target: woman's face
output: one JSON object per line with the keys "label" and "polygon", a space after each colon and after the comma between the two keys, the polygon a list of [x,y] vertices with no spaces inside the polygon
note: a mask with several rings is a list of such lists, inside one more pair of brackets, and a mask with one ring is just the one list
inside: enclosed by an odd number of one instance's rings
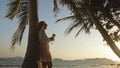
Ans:
{"label": "woman's face", "polygon": [[47,24],[45,24],[42,26],[43,30],[46,30],[47,28]]}

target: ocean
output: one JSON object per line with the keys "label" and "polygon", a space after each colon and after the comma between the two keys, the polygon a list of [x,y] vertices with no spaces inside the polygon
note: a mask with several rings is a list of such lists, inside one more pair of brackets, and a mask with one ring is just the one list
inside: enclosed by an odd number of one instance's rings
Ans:
{"label": "ocean", "polygon": [[[101,63],[101,62],[83,62],[83,61],[62,61],[62,62],[60,61],[56,63],[55,61],[53,66],[53,68],[120,68],[120,67],[117,67],[117,65],[115,65],[115,63],[112,63],[110,64],[110,63],[104,63],[103,62]],[[7,67],[7,66],[6,67],[0,67],[0,68],[20,68],[20,67]],[[113,64],[113,65],[112,65]]]}
{"label": "ocean", "polygon": [[[53,61],[53,68],[120,68],[120,66],[119,62],[113,61],[109,59],[101,58],[93,58],[95,59],[91,59],[79,60],[69,60],[55,59]],[[4,58],[0,59],[0,68],[20,68],[20,66],[16,67],[14,66],[19,65],[21,65],[23,60],[17,57],[18,58],[2,59]],[[13,67],[9,67],[6,65],[13,65]],[[3,65],[5,66],[2,66]]]}

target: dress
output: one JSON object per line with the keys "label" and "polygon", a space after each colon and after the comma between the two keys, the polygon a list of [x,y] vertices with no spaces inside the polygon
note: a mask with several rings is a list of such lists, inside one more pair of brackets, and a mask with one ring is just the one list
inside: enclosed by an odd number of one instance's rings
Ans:
{"label": "dress", "polygon": [[51,41],[47,36],[44,30],[40,30],[39,33],[39,41],[40,45],[39,43],[40,47],[40,61],[45,62],[51,62],[52,60],[52,59],[49,49],[50,49],[49,44],[50,40]]}

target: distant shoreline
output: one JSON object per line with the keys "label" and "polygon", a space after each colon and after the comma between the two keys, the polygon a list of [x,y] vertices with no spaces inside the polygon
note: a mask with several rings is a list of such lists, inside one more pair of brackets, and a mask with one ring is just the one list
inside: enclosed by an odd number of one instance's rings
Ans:
{"label": "distant shoreline", "polygon": [[21,67],[21,65],[0,65],[0,67]]}

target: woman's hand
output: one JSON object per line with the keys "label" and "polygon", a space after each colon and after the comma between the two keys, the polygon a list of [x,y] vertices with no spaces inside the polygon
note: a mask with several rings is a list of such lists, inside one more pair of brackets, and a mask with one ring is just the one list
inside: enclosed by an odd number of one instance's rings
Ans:
{"label": "woman's hand", "polygon": [[56,40],[55,39],[55,36],[57,35],[53,34],[52,35],[50,39],[52,41]]}

